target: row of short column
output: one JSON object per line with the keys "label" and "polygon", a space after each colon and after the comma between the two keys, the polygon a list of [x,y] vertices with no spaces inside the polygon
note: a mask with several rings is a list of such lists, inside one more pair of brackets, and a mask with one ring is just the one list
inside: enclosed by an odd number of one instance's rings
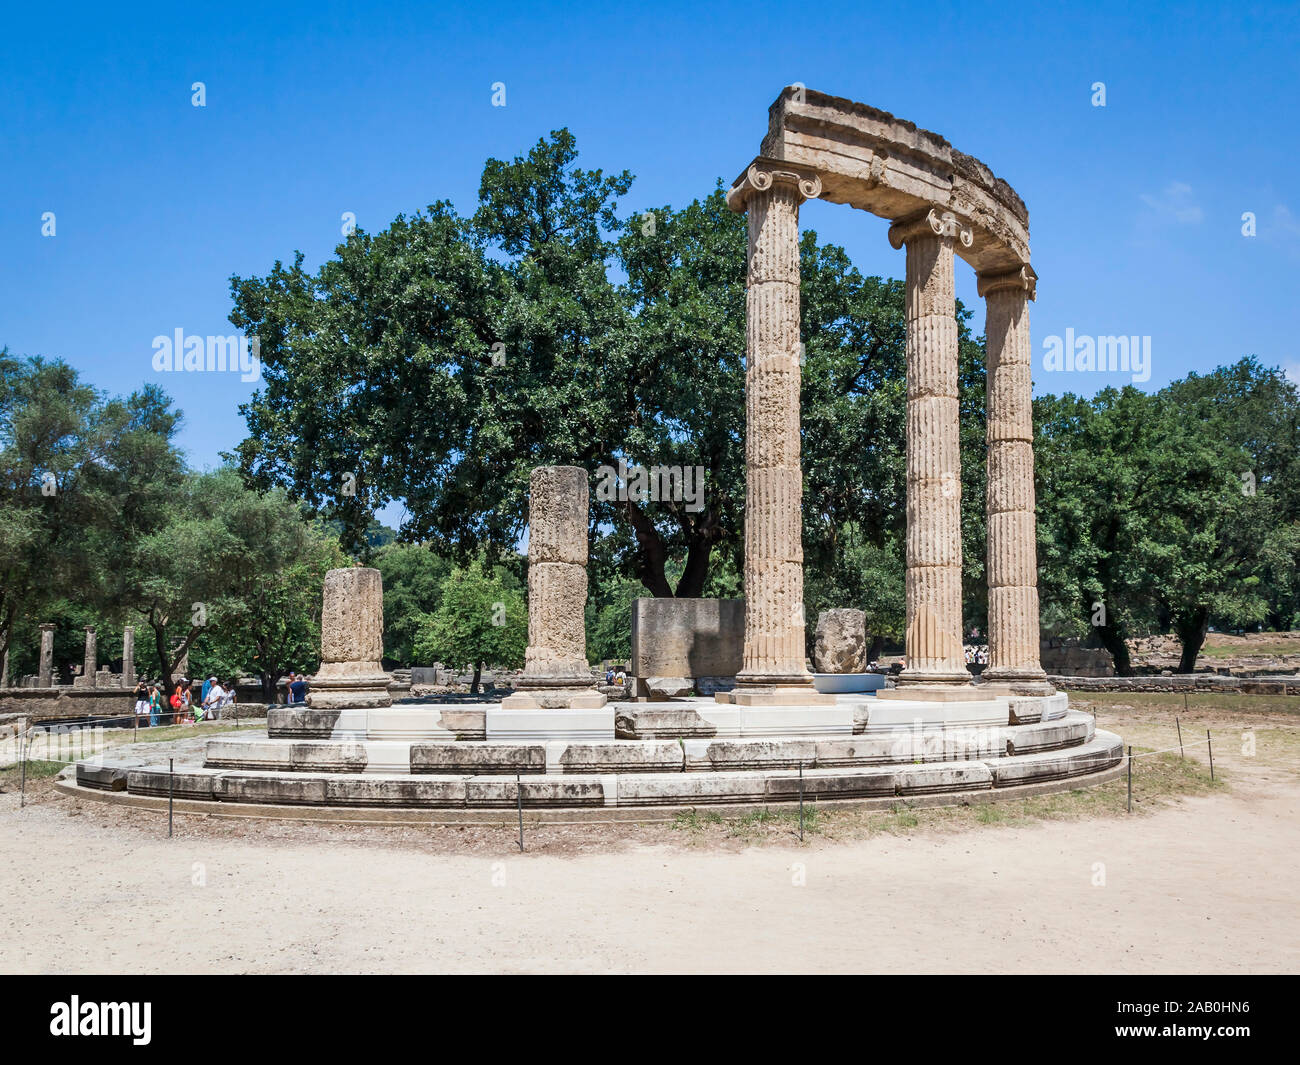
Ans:
{"label": "row of short column", "polygon": [[[54,634],[57,626],[51,623],[40,624],[41,641],[37,680],[39,687],[54,687]],[[85,642],[81,679],[84,686],[93,686],[98,672],[97,631],[88,625],[85,630]],[[134,626],[125,626],[123,632],[123,685],[134,688],[136,681],[134,654]],[[0,688],[8,685],[9,654],[6,649],[0,671]]]}

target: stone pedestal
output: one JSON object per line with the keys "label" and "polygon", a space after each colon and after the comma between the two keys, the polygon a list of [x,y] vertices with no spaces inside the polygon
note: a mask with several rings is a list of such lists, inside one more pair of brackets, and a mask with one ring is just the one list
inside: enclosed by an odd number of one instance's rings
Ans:
{"label": "stone pedestal", "polygon": [[906,553],[906,668],[897,681],[901,685],[968,685],[972,679],[965,665],[962,637],[961,481],[959,447],[958,330],[955,315],[953,242],[959,239],[969,246],[973,233],[950,213],[940,214],[933,209],[920,216],[893,224],[888,237],[895,248],[906,246],[906,422],[907,530]]}
{"label": "stone pedestal", "polygon": [[55,625],[51,624],[42,624],[40,628],[41,634],[41,644],[38,679],[38,687],[53,687],[53,645]]}
{"label": "stone pedestal", "polygon": [[585,649],[585,607],[587,595],[587,530],[589,507],[588,473],[579,467],[556,466],[535,468],[531,475],[529,510],[529,638],[524,669],[515,693],[503,700],[502,708],[513,710],[546,709],[598,709],[606,705],[606,696],[596,690]]}
{"label": "stone pedestal", "polygon": [[816,692],[812,675],[806,670],[801,527],[802,473],[800,463],[800,286],[798,212],[802,200],[820,195],[822,185],[816,173],[760,157],[728,193],[727,201],[732,210],[748,212],[745,571],[745,634],[743,664],[734,692],[719,694],[718,700],[739,705],[823,705],[835,698]]}
{"label": "stone pedestal", "polygon": [[989,667],[984,671],[984,681],[1002,684],[1019,693],[1046,694],[1053,690],[1041,666],[1037,575],[1030,335],[1028,301],[1033,298],[1036,278],[1029,266],[1011,272],[979,275],[978,291],[986,299],[987,375],[987,463]]}
{"label": "stone pedestal", "polygon": [[308,705],[315,709],[371,708],[391,706],[390,675],[382,669],[383,639],[383,597],[381,571],[371,568],[354,567],[328,571],[324,582],[322,622],[322,665],[309,684]]}

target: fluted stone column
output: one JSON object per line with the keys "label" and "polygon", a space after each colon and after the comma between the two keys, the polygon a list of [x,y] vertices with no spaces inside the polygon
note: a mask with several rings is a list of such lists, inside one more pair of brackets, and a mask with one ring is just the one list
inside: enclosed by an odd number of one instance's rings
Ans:
{"label": "fluted stone column", "polygon": [[41,638],[41,645],[39,665],[39,686],[43,688],[53,686],[53,647],[55,624],[40,624]]}
{"label": "fluted stone column", "polygon": [[906,668],[898,680],[903,684],[969,685],[971,676],[965,664],[962,636],[962,579],[958,372],[958,331],[955,311],[953,240],[971,244],[972,232],[952,214],[930,210],[921,216],[894,223],[888,237],[895,248],[906,246],[906,434],[907,520],[905,593],[906,601]]}
{"label": "fluted stone column", "polygon": [[123,663],[122,668],[123,686],[133,688],[136,683],[136,677],[134,657],[134,627],[129,625],[124,627],[123,636]]}
{"label": "fluted stone column", "polygon": [[985,681],[1006,683],[1029,695],[1051,690],[1041,666],[1037,573],[1030,336],[1028,302],[1034,298],[1036,276],[1029,266],[1005,273],[979,275],[978,292],[986,301],[987,372],[987,503],[989,664],[984,674]]}
{"label": "fluted stone column", "polygon": [[334,709],[387,707],[391,705],[390,675],[382,669],[383,641],[383,591],[380,570],[358,566],[328,571],[324,582],[321,627],[322,666],[309,683],[308,704],[311,708]]}
{"label": "fluted stone column", "polygon": [[748,211],[746,429],[745,624],[743,663],[735,691],[718,697],[740,705],[834,703],[834,697],[817,694],[805,665],[800,440],[800,289],[798,212],[802,200],[820,195],[821,184],[817,174],[760,157],[728,193],[727,202],[731,209]]}
{"label": "fluted stone column", "polygon": [[585,611],[588,583],[586,567],[589,506],[588,474],[583,468],[567,466],[536,467],[531,474],[529,509],[529,636],[524,670],[517,684],[517,691],[501,702],[505,709],[597,709],[607,704],[606,696],[595,690],[596,684],[585,654]]}

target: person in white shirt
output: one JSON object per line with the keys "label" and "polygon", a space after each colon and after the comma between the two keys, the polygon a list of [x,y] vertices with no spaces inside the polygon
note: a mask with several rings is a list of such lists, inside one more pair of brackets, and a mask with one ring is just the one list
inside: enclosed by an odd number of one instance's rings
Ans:
{"label": "person in white shirt", "polygon": [[214,681],[211,685],[208,694],[203,703],[204,715],[206,719],[214,719],[220,716],[219,712],[221,707],[225,705],[224,699],[226,694],[219,681]]}

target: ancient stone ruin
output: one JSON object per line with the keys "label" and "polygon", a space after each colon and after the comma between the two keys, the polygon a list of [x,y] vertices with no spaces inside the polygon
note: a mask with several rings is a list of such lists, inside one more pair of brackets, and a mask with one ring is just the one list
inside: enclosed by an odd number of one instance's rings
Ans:
{"label": "ancient stone ruin", "polygon": [[[1050,787],[1111,779],[1122,762],[1122,742],[1051,689],[1039,664],[1028,314],[1036,279],[1029,257],[1027,210],[1010,186],[940,137],[871,107],[793,87],[774,102],[760,152],[728,191],[729,206],[749,214],[744,642],[710,638],[711,618],[734,617],[739,607],[640,609],[635,657],[661,670],[654,701],[607,704],[586,661],[584,622],[589,492],[585,470],[542,466],[532,474],[529,519],[529,643],[520,689],[502,702],[450,705],[415,700],[391,706],[382,665],[382,587],[374,569],[333,570],[326,580],[321,667],[307,707],[271,708],[266,736],[210,739],[201,765],[79,763],[77,788],[128,791],[137,802],[171,796],[195,803],[444,808],[498,817],[504,809],[639,808],[848,799],[892,805],[900,798],[940,795],[967,802],[1032,784]],[[886,217],[893,247],[907,250],[907,422],[906,669],[897,688],[879,693],[818,691],[805,663],[801,513],[798,212],[802,201],[817,196]],[[962,649],[960,502],[954,256],[974,267],[987,306],[990,683],[973,684]],[[857,611],[826,618],[817,657],[836,670],[862,667],[866,633]],[[688,685],[722,664],[737,670],[735,690],[690,696]]]}
{"label": "ancient stone ruin", "polygon": [[321,633],[322,665],[310,684],[308,706],[320,709],[387,707],[392,702],[389,687],[392,678],[381,666],[383,654],[383,603],[382,580],[379,569],[359,567],[329,570],[324,581]]}
{"label": "ancient stone ruin", "polygon": [[531,474],[528,547],[529,635],[524,672],[519,681],[517,693],[502,702],[505,709],[595,709],[606,705],[607,697],[598,692],[586,657],[585,612],[588,585],[586,568],[589,507],[588,472],[578,467],[558,466],[535,468]]}
{"label": "ancient stone ruin", "polygon": [[1005,682],[1009,691],[1043,694],[1053,691],[1040,667],[1028,305],[1038,279],[1030,263],[1027,209],[1009,184],[938,135],[865,105],[792,86],[773,103],[760,151],[727,193],[728,206],[748,213],[750,234],[747,309],[747,495],[745,552],[746,626],[745,661],[737,702],[752,692],[776,691],[785,700],[811,699],[812,681],[803,664],[801,493],[799,426],[799,205],[812,197],[849,205],[889,220],[892,247],[906,249],[907,349],[907,420],[906,667],[899,684],[925,686],[928,697],[965,696],[972,682],[962,654],[960,481],[954,255],[973,266],[986,307],[988,350],[988,538],[990,682]]}

